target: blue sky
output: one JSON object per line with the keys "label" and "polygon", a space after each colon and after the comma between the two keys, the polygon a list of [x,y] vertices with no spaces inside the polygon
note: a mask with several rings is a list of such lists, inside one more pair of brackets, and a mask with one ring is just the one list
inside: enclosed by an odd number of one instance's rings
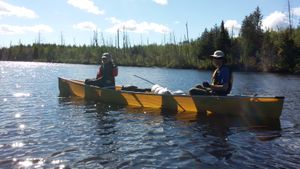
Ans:
{"label": "blue sky", "polygon": [[[32,44],[40,38],[41,43],[61,43],[61,36],[65,44],[89,45],[93,36],[93,32],[97,30],[100,44],[110,44],[115,45],[117,32],[119,28],[121,37],[125,29],[131,44],[139,44],[156,43],[161,44],[170,41],[171,37],[175,37],[176,42],[183,41],[186,37],[186,23],[188,23],[189,33],[189,39],[195,39],[201,35],[205,28],[209,29],[220,24],[223,19],[229,30],[233,29],[236,36],[244,18],[251,13],[259,6],[263,16],[263,24],[264,28],[277,29],[282,29],[288,25],[288,0],[0,0],[0,47],[17,44],[20,42],[23,44]],[[299,26],[300,20],[300,0],[290,0],[292,11],[293,26]]]}

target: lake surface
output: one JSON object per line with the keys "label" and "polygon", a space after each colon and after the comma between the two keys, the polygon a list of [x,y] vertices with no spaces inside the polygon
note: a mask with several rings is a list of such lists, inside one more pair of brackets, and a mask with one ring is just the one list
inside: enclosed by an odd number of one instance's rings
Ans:
{"label": "lake surface", "polygon": [[[263,73],[234,73],[234,83],[232,94],[237,95],[243,94],[250,95],[257,94],[267,96],[286,96],[284,107],[280,120],[280,129],[267,128],[253,124],[241,119],[213,118],[199,118],[196,113],[179,113],[148,109],[121,107],[93,102],[89,102],[76,98],[60,98],[59,94],[57,77],[82,79],[95,77],[97,66],[93,65],[58,64],[21,62],[0,62],[0,168],[142,168],[282,168],[300,168],[300,76]],[[138,75],[172,90],[181,90],[186,91],[195,84],[206,80],[210,81],[211,71],[205,71],[152,68],[119,67],[119,75],[116,80],[116,84],[129,85],[135,85],[141,87],[150,87],[152,85],[132,75]]]}

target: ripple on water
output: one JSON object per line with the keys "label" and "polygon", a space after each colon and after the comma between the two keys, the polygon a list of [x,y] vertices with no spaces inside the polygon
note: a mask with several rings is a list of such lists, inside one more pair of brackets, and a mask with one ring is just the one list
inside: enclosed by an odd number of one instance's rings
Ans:
{"label": "ripple on water", "polygon": [[29,93],[25,93],[19,92],[21,93],[14,93],[13,96],[16,97],[29,97],[32,95]]}
{"label": "ripple on water", "polygon": [[[241,92],[250,94],[257,93],[286,96],[284,108],[281,118],[282,130],[269,131],[249,127],[235,122],[227,124],[227,119],[203,119],[196,114],[175,113],[156,110],[118,107],[84,100],[79,98],[60,98],[58,88],[57,77],[62,76],[77,79],[82,79],[94,76],[97,65],[78,65],[16,62],[1,63],[0,76],[5,78],[1,79],[0,100],[0,168],[123,168],[297,168],[300,160],[299,147],[299,109],[299,77],[288,78],[289,87],[286,87],[287,80],[285,76],[273,74],[250,74],[257,80],[249,80],[249,74],[236,72],[234,94]],[[142,74],[152,73],[151,80],[164,83],[161,85],[169,85],[171,89],[187,89],[195,83],[209,77],[209,72],[152,68],[119,67],[123,75],[118,76],[118,81],[124,83],[148,86],[131,78],[132,74],[138,72]],[[187,77],[178,82],[173,80],[179,77]]]}

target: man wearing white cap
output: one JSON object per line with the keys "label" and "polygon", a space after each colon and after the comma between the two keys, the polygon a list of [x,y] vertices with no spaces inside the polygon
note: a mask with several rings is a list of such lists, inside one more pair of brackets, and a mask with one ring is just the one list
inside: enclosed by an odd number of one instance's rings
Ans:
{"label": "man wearing white cap", "polygon": [[97,86],[102,87],[111,88],[109,87],[114,88],[115,84],[115,76],[119,75],[118,74],[118,69],[116,65],[113,62],[112,56],[108,53],[103,53],[101,58],[102,62],[97,73],[96,79],[87,79],[85,80],[85,84]]}
{"label": "man wearing white cap", "polygon": [[232,86],[233,80],[232,76],[232,72],[230,70],[226,65],[225,67],[225,57],[224,53],[220,50],[216,50],[213,55],[209,55],[212,57],[213,63],[213,64],[216,68],[212,76],[212,83],[205,82],[204,81],[202,85],[198,85],[189,91],[190,95],[216,95],[225,96],[230,93]]}

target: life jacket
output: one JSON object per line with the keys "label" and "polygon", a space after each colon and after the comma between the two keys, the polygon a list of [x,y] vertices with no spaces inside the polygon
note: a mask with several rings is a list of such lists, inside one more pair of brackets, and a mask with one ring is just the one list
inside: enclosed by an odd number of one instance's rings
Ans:
{"label": "life jacket", "polygon": [[105,64],[102,64],[100,67],[97,74],[97,79],[102,81],[105,85],[106,86],[114,86],[115,84],[115,76],[119,75],[118,74],[118,67],[112,63],[110,62]]}
{"label": "life jacket", "polygon": [[[231,69],[226,66],[225,68],[227,68],[229,72],[229,76],[228,87],[226,91],[216,91],[214,92],[218,95],[224,95],[224,94],[226,95],[230,93],[232,88],[233,81],[233,77]],[[223,66],[219,69],[216,69],[214,72],[212,78],[212,84],[215,85],[223,85],[222,82],[218,81],[218,78],[217,78],[220,72],[220,69],[223,68],[224,68]]]}
{"label": "life jacket", "polygon": [[111,63],[107,63],[109,64],[103,65],[100,66],[98,71],[97,74],[96,78],[99,79],[105,77],[114,77],[118,76],[118,67],[115,65]]}

